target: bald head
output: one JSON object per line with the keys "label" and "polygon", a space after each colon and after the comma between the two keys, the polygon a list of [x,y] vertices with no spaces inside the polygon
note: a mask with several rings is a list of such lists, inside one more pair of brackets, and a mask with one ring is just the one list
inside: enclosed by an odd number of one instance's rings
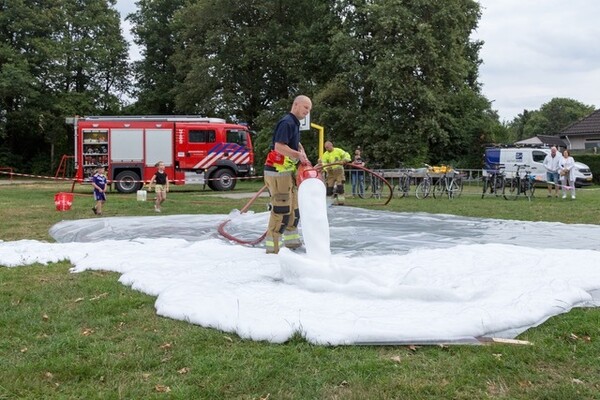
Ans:
{"label": "bald head", "polygon": [[291,111],[292,115],[293,114],[300,120],[304,119],[310,112],[312,108],[312,102],[309,97],[303,95],[299,95],[294,99]]}
{"label": "bald head", "polygon": [[324,146],[325,150],[329,152],[333,151],[334,147],[331,141],[326,141],[324,144]]}

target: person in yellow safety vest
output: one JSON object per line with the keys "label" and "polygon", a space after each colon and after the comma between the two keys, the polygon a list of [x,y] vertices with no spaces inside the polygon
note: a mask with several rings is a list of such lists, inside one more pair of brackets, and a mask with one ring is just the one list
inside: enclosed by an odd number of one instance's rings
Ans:
{"label": "person in yellow safety vest", "polygon": [[295,249],[302,245],[297,227],[300,217],[298,206],[298,198],[295,177],[297,163],[309,163],[308,159],[300,140],[300,121],[308,115],[312,107],[312,102],[307,96],[301,95],[295,98],[290,112],[280,119],[274,130],[271,149],[266,158],[264,169],[264,181],[269,191],[271,211],[266,236],[266,252],[270,254],[277,254],[282,243],[288,248]]}
{"label": "person in yellow safety vest", "polygon": [[345,177],[343,164],[339,164],[328,166],[328,164],[344,162],[350,162],[351,160],[349,153],[340,148],[335,148],[330,140],[324,143],[325,152],[323,154],[321,161],[324,170],[326,174],[326,180],[327,196],[332,198],[339,205],[343,205],[345,201],[344,190]]}

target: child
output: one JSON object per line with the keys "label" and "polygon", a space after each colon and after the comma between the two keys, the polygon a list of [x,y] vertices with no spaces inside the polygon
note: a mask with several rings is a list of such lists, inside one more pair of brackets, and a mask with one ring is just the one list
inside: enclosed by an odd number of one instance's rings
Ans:
{"label": "child", "polygon": [[94,197],[96,204],[92,209],[95,215],[102,215],[102,207],[106,199],[106,194],[107,178],[105,175],[105,167],[101,165],[98,166],[94,175],[92,179],[92,185],[94,188]]}
{"label": "child", "polygon": [[169,190],[169,180],[165,171],[165,167],[164,162],[160,161],[154,166],[158,167],[158,170],[152,178],[149,184],[149,189],[151,189],[153,183],[156,183],[155,188],[156,195],[155,206],[155,212],[161,212],[160,206],[166,199],[167,193]]}

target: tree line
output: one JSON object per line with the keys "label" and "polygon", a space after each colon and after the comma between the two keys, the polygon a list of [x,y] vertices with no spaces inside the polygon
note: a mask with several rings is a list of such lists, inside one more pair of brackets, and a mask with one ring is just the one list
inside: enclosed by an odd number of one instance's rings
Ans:
{"label": "tree line", "polygon": [[[480,19],[480,6],[475,0],[420,0],[409,2],[394,0],[137,0],[137,11],[127,17],[133,26],[134,41],[141,49],[142,59],[128,63],[128,45],[122,34],[114,0],[54,0],[50,3],[31,0],[5,0],[0,6],[0,164],[35,173],[52,173],[61,154],[73,154],[72,133],[63,120],[76,115],[196,114],[247,123],[258,133],[255,139],[258,164],[269,146],[274,122],[289,109],[292,97],[304,93],[313,99],[312,121],[325,126],[328,139],[348,150],[360,146],[372,164],[393,169],[399,164],[446,163],[466,167],[479,165],[483,145],[544,132],[589,113],[590,107],[569,99],[556,99],[562,106],[531,112],[525,111],[510,123],[502,123],[481,90],[478,80],[479,51],[483,43],[470,38]],[[302,141],[312,154],[316,154],[317,138],[306,132]],[[555,117],[557,109],[569,109],[564,120]]]}

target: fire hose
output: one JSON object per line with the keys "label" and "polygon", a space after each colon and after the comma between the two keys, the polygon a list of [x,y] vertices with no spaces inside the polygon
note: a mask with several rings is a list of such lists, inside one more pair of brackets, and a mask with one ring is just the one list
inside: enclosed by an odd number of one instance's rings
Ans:
{"label": "fire hose", "polygon": [[[244,240],[236,237],[226,232],[225,227],[232,219],[227,219],[218,225],[218,233],[225,238],[240,244],[253,246],[261,242],[266,237],[266,230],[259,238],[252,240]],[[319,177],[323,167],[321,164],[314,167],[307,165],[301,165],[297,175],[297,185],[299,186],[304,179],[309,178],[314,178]],[[393,189],[389,182],[380,174],[374,171],[364,167],[353,164],[353,168],[358,169],[370,174],[385,183],[389,189],[389,195],[385,203],[376,205],[387,205],[391,200],[393,196]],[[245,213],[259,196],[263,192],[268,188],[265,184],[246,204],[240,211],[240,214]],[[339,165],[346,165],[346,162],[337,162],[328,164],[326,166]]]}

